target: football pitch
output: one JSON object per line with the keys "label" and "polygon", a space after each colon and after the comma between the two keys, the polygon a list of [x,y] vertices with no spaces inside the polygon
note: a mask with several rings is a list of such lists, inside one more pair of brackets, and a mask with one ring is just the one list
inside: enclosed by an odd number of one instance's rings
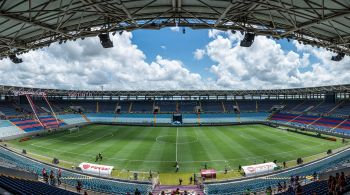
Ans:
{"label": "football pitch", "polygon": [[28,152],[51,158],[55,157],[63,161],[71,162],[77,165],[82,162],[88,162],[95,163],[95,158],[98,153],[103,153],[103,160],[97,163],[115,166],[115,169],[122,170],[142,171],[146,172],[150,170],[162,173],[175,173],[175,161],[179,161],[179,173],[192,173],[197,172],[205,166],[221,171],[226,168],[236,170],[239,165],[248,165],[276,160],[278,162],[294,160],[299,157],[304,157],[326,152],[329,149],[335,149],[343,145],[339,139],[335,142],[278,129],[262,125],[217,126],[197,127],[153,127],[98,125],[91,125],[80,128],[79,132],[75,131],[71,133],[67,130],[51,135],[42,136],[23,142],[14,139],[8,144],[19,149],[24,149]]}

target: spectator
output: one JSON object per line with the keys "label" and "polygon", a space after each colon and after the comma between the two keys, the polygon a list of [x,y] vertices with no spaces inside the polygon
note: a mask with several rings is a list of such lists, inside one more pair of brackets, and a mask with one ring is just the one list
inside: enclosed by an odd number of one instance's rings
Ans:
{"label": "spectator", "polygon": [[80,181],[77,181],[76,189],[78,193],[80,193],[82,189],[82,185]]}
{"label": "spectator", "polygon": [[302,188],[300,184],[298,182],[296,189],[296,195],[302,195]]}
{"label": "spectator", "polygon": [[57,174],[57,175],[60,179],[62,175],[62,171],[59,167]]}
{"label": "spectator", "polygon": [[295,179],[292,175],[290,178],[290,182],[293,187],[294,185],[294,183]]}
{"label": "spectator", "polygon": [[316,181],[317,177],[317,175],[316,170],[313,174],[313,180]]}
{"label": "spectator", "polygon": [[332,175],[330,175],[327,182],[327,186],[329,193],[332,185]]}
{"label": "spectator", "polygon": [[51,169],[50,176],[50,185],[55,185],[55,176],[53,171]]}
{"label": "spectator", "polygon": [[141,195],[141,192],[137,189],[139,188],[136,188],[135,193],[135,195]]}
{"label": "spectator", "polygon": [[267,186],[265,193],[266,191],[266,195],[272,195],[272,189],[270,185],[268,188]]}
{"label": "spectator", "polygon": [[283,188],[280,182],[278,182],[278,192],[280,192],[284,189]]}
{"label": "spectator", "polygon": [[328,183],[327,182],[328,188],[329,195],[330,194],[334,194],[335,192],[336,185],[336,181],[335,177],[331,176],[329,176]]}
{"label": "spectator", "polygon": [[44,167],[42,170],[42,176],[45,177],[46,173],[46,169]]}
{"label": "spectator", "polygon": [[283,189],[284,191],[287,190],[287,185],[285,180],[283,183]]}
{"label": "spectator", "polygon": [[58,169],[57,174],[57,184],[58,186],[61,185],[61,181],[62,171],[61,169]]}
{"label": "spectator", "polygon": [[341,174],[339,178],[339,182],[340,192],[343,192],[345,190],[346,180],[344,172],[341,172]]}

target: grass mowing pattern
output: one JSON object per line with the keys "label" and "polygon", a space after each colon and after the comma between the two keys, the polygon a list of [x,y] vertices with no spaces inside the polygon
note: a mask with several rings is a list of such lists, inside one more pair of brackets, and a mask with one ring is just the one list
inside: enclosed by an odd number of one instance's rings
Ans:
{"label": "grass mowing pattern", "polygon": [[208,168],[214,168],[222,172],[225,167],[237,169],[238,165],[249,165],[255,163],[269,162],[275,160],[279,162],[293,160],[299,157],[304,157],[324,152],[329,149],[334,149],[344,145],[339,141],[333,142],[317,138],[289,132],[262,125],[252,125],[205,127],[151,127],[129,126],[90,125],[80,129],[80,131],[71,134],[67,131],[22,142],[15,140],[10,141],[10,145],[20,149],[25,149],[29,152],[76,163],[84,162],[90,162],[94,163],[96,154],[100,152],[104,155],[102,164],[115,166],[116,169],[134,170],[147,172],[151,170],[163,173],[175,173],[174,165],[177,157],[180,165],[180,172],[185,173],[197,172],[207,163]]}

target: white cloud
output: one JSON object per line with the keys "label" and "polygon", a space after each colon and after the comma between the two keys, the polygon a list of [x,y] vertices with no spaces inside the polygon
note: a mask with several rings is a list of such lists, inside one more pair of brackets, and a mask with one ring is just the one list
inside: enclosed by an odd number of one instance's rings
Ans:
{"label": "white cloud", "polygon": [[166,50],[168,48],[164,45],[159,46],[164,50]]}
{"label": "white cloud", "polygon": [[90,38],[83,40],[72,41],[61,45],[52,43],[51,47],[43,49],[39,51],[33,51],[21,56],[24,62],[20,64],[14,64],[8,59],[0,61],[0,84],[13,85],[37,87],[69,88],[80,89],[99,89],[100,85],[104,85],[105,89],[120,89],[124,90],[139,89],[190,89],[203,87],[202,79],[200,75],[189,71],[181,61],[168,59],[158,56],[151,62],[147,64],[145,54],[140,50],[131,42],[132,34],[125,31],[121,36],[118,35],[111,37],[114,44],[114,48],[103,49],[99,42],[98,38]]}
{"label": "white cloud", "polygon": [[[249,89],[262,88],[266,89],[325,85],[338,84],[348,82],[350,75],[346,74],[342,74],[342,71],[350,69],[346,64],[349,64],[349,59],[347,56],[341,63],[330,61],[331,54],[323,49],[318,49],[307,46],[299,45],[295,44],[298,51],[284,51],[279,44],[272,40],[261,36],[257,36],[252,46],[248,48],[240,47],[239,42],[243,36],[239,33],[233,34],[230,32],[225,32],[214,30],[209,30],[209,37],[214,39],[207,44],[205,52],[215,64],[211,66],[210,70],[216,77],[216,83],[218,87],[240,89]],[[321,62],[317,64],[311,64],[310,59],[312,55]]]}
{"label": "white cloud", "polygon": [[216,38],[220,33],[224,33],[224,31],[219,31],[221,30],[212,29],[214,30],[209,30],[208,33],[209,38]]}
{"label": "white cloud", "polygon": [[170,30],[175,32],[179,32],[180,30],[181,29],[177,26],[173,26],[175,27],[170,27]]}
{"label": "white cloud", "polygon": [[22,55],[24,62],[20,64],[14,64],[8,59],[0,61],[0,83],[6,85],[12,85],[36,87],[47,87],[71,89],[99,89],[102,84],[106,90],[157,90],[166,89],[170,90],[179,89],[261,89],[313,86],[349,83],[350,74],[346,74],[350,71],[350,59],[347,55],[342,61],[336,62],[329,60],[334,54],[323,49],[302,45],[295,41],[291,43],[296,47],[296,51],[284,51],[281,46],[273,40],[260,36],[256,37],[252,47],[248,48],[240,47],[238,42],[244,37],[239,33],[226,32],[215,30],[209,30],[208,35],[210,41],[204,48],[195,50],[194,58],[200,60],[206,55],[212,60],[213,64],[208,70],[212,73],[208,78],[204,78],[199,74],[190,71],[181,60],[168,58],[159,55],[154,59],[146,60],[146,55],[131,41],[133,33],[127,32],[111,37],[114,44],[114,48],[103,49],[99,42],[98,38],[88,38],[84,40],[71,41],[61,45],[53,44],[48,48],[37,51],[33,51]]}
{"label": "white cloud", "polygon": [[194,54],[194,58],[197,60],[201,60],[204,56],[205,54],[205,50],[201,49],[196,49],[194,53],[192,54]]}

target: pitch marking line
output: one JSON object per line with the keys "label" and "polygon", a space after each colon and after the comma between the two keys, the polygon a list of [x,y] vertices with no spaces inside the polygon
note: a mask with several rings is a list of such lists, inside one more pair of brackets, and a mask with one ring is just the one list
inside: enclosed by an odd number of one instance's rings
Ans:
{"label": "pitch marking line", "polygon": [[[192,136],[184,136],[187,137],[193,138],[193,141],[177,142],[177,145],[187,144],[191,144],[197,142],[198,142],[198,137]],[[176,144],[176,143],[164,141],[161,140],[161,138],[170,136],[174,136],[172,135],[164,135],[156,137],[156,142],[160,143],[171,144]]]}
{"label": "pitch marking line", "polygon": [[114,134],[112,133],[108,134],[107,134],[99,137],[95,139],[90,141],[83,144],[76,144],[79,145],[87,145],[92,143],[105,137],[110,136],[114,136]]}
{"label": "pitch marking line", "polygon": [[[283,154],[291,152],[298,151],[299,149],[295,150],[294,150],[283,152],[266,155],[252,156],[249,157],[235,158],[223,160],[210,160],[192,161],[181,161],[181,163],[188,163],[207,162],[224,162],[228,164],[229,164],[228,161],[235,161],[241,159],[257,159],[255,158],[270,156],[279,154]],[[122,161],[131,162],[135,162],[154,163],[172,163],[175,161],[161,161],[143,160],[135,160],[116,158],[111,158],[105,157],[103,158],[124,162]],[[87,155],[79,153],[72,152],[56,149],[54,149],[38,145],[34,144],[30,144],[33,146],[59,152],[66,153],[74,154],[77,156],[91,157],[91,155]],[[318,146],[309,147],[307,148],[319,147],[320,145]]]}
{"label": "pitch marking line", "polygon": [[78,137],[89,134],[93,131],[88,131],[86,132],[79,133],[79,135],[77,136],[73,136],[70,134],[67,135],[67,134],[60,135],[54,138],[46,139],[43,141],[52,140],[55,142],[59,142],[63,140],[59,140],[59,138],[64,137],[69,137],[67,138],[72,137],[72,138],[74,137]]}
{"label": "pitch marking line", "polygon": [[[112,134],[107,134],[99,137],[95,139],[85,143],[69,143],[71,144],[78,145],[82,145],[82,146],[90,144],[107,136],[114,136],[114,134],[110,133]],[[35,144],[31,144],[31,145],[39,147],[42,147],[45,148],[43,147],[47,145],[45,145],[39,144],[41,145]],[[51,140],[54,142],[61,142],[64,140]],[[49,149],[48,147],[47,149]]]}
{"label": "pitch marking line", "polygon": [[176,141],[176,163],[178,160],[178,149],[177,145],[178,141],[178,129],[177,127]]}
{"label": "pitch marking line", "polygon": [[[75,137],[73,138],[77,137],[80,137],[84,135],[86,135],[92,133],[92,131],[85,131],[83,132],[75,132],[67,135],[61,136],[64,137]],[[76,134],[78,135],[75,135]]]}

